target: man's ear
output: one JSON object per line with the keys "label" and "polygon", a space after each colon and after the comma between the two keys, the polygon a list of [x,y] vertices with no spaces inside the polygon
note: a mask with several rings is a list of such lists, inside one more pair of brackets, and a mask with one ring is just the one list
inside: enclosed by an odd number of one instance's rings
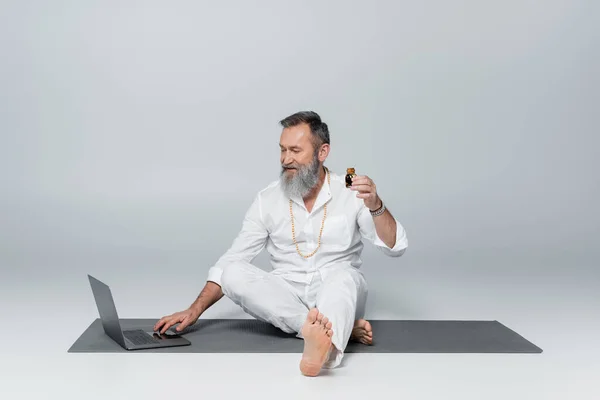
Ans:
{"label": "man's ear", "polygon": [[330,145],[328,144],[322,144],[318,154],[318,158],[320,162],[324,162],[328,155],[329,155],[330,149]]}

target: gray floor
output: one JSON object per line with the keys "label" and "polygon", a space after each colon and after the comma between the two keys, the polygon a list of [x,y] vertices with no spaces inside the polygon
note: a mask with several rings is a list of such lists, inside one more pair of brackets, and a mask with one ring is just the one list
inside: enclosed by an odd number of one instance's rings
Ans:
{"label": "gray floor", "polygon": [[[416,265],[417,261],[410,258],[397,270],[374,274],[365,269],[371,288],[367,314],[369,318],[426,319],[498,319],[544,349],[543,354],[348,354],[341,368],[311,379],[299,375],[297,354],[73,354],[66,351],[97,315],[86,274],[95,274],[110,284],[121,316],[125,318],[154,318],[181,309],[194,299],[204,276],[204,269],[191,266],[182,268],[178,279],[169,268],[157,268],[166,261],[158,257],[119,259],[77,260],[75,255],[71,263],[32,266],[16,258],[5,272],[0,292],[2,319],[7,327],[2,334],[2,360],[3,392],[14,398],[37,398],[56,399],[85,394],[87,399],[171,398],[178,397],[213,398],[216,392],[222,398],[246,397],[249,392],[261,398],[337,398],[358,398],[391,391],[403,399],[598,399],[600,394],[597,378],[600,374],[600,336],[598,276],[592,267],[546,267],[540,263],[519,266],[507,263],[505,268],[470,265]],[[244,318],[244,314],[226,298],[205,313],[205,318]]]}

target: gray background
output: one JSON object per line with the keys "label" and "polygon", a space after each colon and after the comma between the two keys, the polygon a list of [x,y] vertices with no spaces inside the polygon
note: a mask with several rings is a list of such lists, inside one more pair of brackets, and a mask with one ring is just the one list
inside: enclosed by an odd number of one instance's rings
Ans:
{"label": "gray background", "polygon": [[[408,231],[409,247],[403,258],[389,259],[367,245],[362,266],[370,285],[368,318],[427,319],[497,319],[545,349],[544,357],[561,356],[550,364],[566,366],[578,380],[599,367],[589,349],[598,333],[599,179],[599,3],[595,1],[244,2],[140,1],[3,1],[0,6],[0,285],[1,317],[25,329],[32,322],[47,329],[62,328],[52,344],[28,343],[31,358],[39,351],[59,358],[97,315],[86,276],[87,272],[111,285],[121,317],[155,318],[186,308],[200,292],[211,264],[228,248],[256,191],[279,176],[279,119],[299,110],[316,110],[330,126],[333,148],[326,165],[340,174],[351,166],[374,179],[386,204]],[[205,317],[247,317],[226,298],[205,313]],[[33,373],[19,346],[5,346],[15,356],[11,371]],[[561,376],[566,388],[582,387],[565,379],[565,370],[554,370],[533,380],[535,384]],[[415,374],[416,358],[404,367],[398,359],[393,367]],[[480,364],[471,360],[462,367],[472,375]],[[37,333],[22,330],[23,343]],[[265,253],[256,262],[268,269]],[[525,385],[519,374],[512,383]],[[519,370],[513,364],[502,373]]]}

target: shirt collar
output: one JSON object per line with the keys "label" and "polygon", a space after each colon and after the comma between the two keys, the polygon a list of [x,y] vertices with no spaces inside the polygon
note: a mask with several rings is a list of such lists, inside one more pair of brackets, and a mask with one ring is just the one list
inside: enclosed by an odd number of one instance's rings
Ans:
{"label": "shirt collar", "polygon": [[324,181],[313,207],[313,212],[317,210],[325,204],[331,199],[331,188],[328,182],[327,173],[331,179],[331,171],[327,171]]}

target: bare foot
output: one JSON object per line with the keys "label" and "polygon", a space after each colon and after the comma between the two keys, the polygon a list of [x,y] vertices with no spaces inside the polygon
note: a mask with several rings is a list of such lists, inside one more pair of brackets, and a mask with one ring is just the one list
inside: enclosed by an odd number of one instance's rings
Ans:
{"label": "bare foot", "polygon": [[303,355],[300,364],[300,369],[303,374],[307,376],[317,376],[319,373],[329,354],[332,345],[331,338],[333,334],[332,328],[332,324],[323,314],[319,313],[318,309],[314,308],[310,310],[301,332],[305,342]]}
{"label": "bare foot", "polygon": [[350,340],[356,341],[366,345],[371,345],[373,342],[373,335],[372,328],[370,324],[367,320],[361,319],[355,321],[354,327],[352,331]]}

